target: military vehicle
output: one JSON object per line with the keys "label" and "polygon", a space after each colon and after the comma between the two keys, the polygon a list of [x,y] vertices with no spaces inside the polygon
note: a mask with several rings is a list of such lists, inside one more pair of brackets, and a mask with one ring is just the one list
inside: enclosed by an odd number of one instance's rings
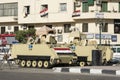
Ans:
{"label": "military vehicle", "polygon": [[[43,68],[49,68],[55,65],[62,64],[75,64],[77,60],[77,57],[75,53],[71,51],[69,47],[65,47],[60,45],[58,46],[56,42],[56,41],[53,36],[48,37],[49,39],[48,41],[50,42],[46,42],[46,39],[48,39],[44,36],[43,35],[40,39],[40,41],[37,37],[37,40],[34,40],[31,38],[28,39],[28,43],[26,44],[13,44],[12,46],[12,50],[11,54],[12,58],[16,60],[18,64],[22,67],[32,67],[36,68],[34,67]],[[38,44],[37,41],[39,41],[39,42]]]}
{"label": "military vehicle", "polygon": [[112,52],[109,46],[99,46],[101,45],[97,46],[82,46],[76,45],[75,48],[75,52],[78,57],[78,61],[77,61],[80,66],[91,65],[100,65],[104,64],[104,65],[108,63],[108,61],[109,63],[112,58]]}
{"label": "military vehicle", "polygon": [[[73,41],[70,46],[73,51],[75,52],[78,57],[77,63],[79,63],[77,64],[81,66],[90,65],[103,65],[107,64],[111,61],[113,53],[113,51],[112,51],[110,46],[108,45],[98,45],[95,40],[90,41],[86,40],[85,34],[82,34],[78,32],[73,32],[72,31],[71,36],[74,37]],[[76,36],[77,35],[79,36]]]}

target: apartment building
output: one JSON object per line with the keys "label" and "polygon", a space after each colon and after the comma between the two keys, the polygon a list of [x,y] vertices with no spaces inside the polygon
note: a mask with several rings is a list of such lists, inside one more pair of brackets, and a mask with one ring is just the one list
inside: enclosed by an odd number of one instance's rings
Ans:
{"label": "apartment building", "polygon": [[[112,44],[120,44],[120,19],[120,1],[118,0],[51,0],[12,0],[4,1],[0,0],[0,6],[4,6],[8,4],[9,6],[8,10],[7,7],[0,7],[0,28],[1,33],[6,32],[4,31],[13,32],[19,30],[21,30],[33,28],[38,29],[44,26],[47,26],[56,30],[56,38],[59,44],[60,43],[68,43],[73,39],[69,38],[69,36],[70,32],[74,30],[80,31],[82,33],[86,34],[89,41],[95,40],[99,45],[100,41],[100,36],[99,36],[101,33],[101,42],[103,45],[106,41]],[[11,8],[10,5],[10,4],[12,4]],[[13,6],[14,4],[14,8]],[[101,32],[100,30],[101,28]]]}
{"label": "apartment building", "polygon": [[2,34],[6,32],[12,33],[21,29],[20,25],[18,25],[18,0],[7,0],[3,1],[5,0],[0,0],[0,33]]}

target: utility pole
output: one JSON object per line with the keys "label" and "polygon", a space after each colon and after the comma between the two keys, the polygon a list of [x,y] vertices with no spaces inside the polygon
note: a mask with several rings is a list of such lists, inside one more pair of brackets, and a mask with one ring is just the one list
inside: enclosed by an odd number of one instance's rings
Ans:
{"label": "utility pole", "polygon": [[[100,12],[98,9],[98,8],[97,8],[96,15],[97,22],[95,23],[99,24],[99,45],[101,45],[101,36],[103,24],[104,22],[103,23],[104,13]],[[101,3],[101,0],[96,0],[96,4],[97,6],[96,7],[100,6],[98,7],[100,7]]]}
{"label": "utility pole", "polygon": [[101,45],[101,38],[102,26],[103,26],[101,21],[99,24],[99,45]]}

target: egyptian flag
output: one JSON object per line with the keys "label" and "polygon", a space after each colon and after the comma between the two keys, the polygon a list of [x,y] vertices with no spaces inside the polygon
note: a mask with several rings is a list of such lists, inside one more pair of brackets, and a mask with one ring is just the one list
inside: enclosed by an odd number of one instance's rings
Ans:
{"label": "egyptian flag", "polygon": [[80,16],[80,10],[77,10],[73,12],[72,17]]}
{"label": "egyptian flag", "polygon": [[68,54],[66,53],[71,53],[73,52],[69,49],[71,48],[54,48],[55,52],[58,53],[63,53]]}
{"label": "egyptian flag", "polygon": [[48,8],[46,8],[41,11],[40,12],[40,16],[43,17],[48,15]]}

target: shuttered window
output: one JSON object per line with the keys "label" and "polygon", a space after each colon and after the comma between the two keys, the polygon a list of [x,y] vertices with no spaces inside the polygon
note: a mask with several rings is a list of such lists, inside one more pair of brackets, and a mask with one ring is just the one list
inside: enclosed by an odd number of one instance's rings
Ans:
{"label": "shuttered window", "polygon": [[119,13],[120,11],[120,1],[119,3]]}
{"label": "shuttered window", "polygon": [[108,3],[106,2],[102,2],[101,9],[102,12],[107,12],[108,10]]}
{"label": "shuttered window", "polygon": [[82,12],[88,12],[89,10],[88,2],[83,2],[82,8]]}

